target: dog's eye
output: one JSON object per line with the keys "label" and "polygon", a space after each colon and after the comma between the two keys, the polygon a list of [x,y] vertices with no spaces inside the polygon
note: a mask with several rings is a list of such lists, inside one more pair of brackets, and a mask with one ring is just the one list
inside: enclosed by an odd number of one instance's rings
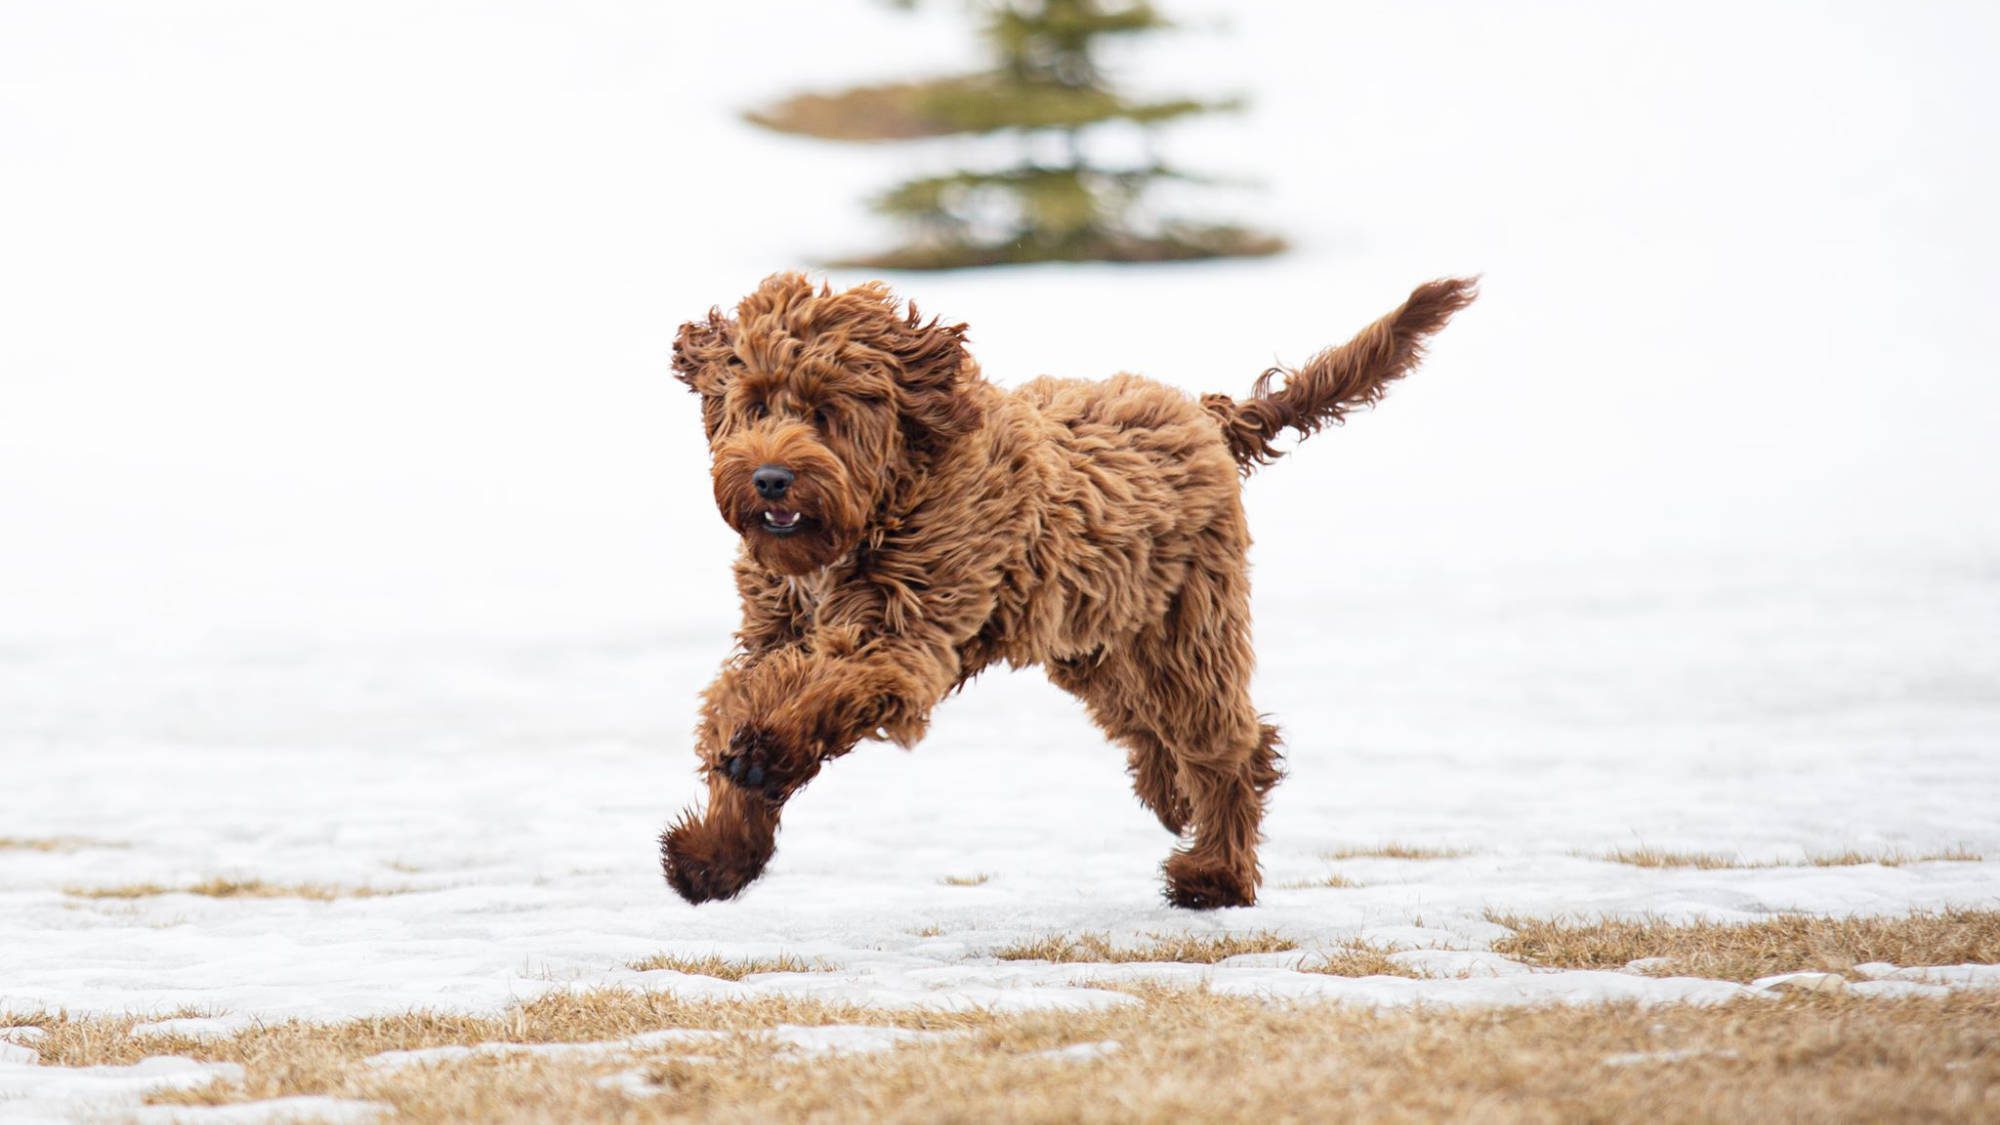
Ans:
{"label": "dog's eye", "polygon": [[769,408],[763,401],[750,403],[747,409],[748,416],[753,420],[760,421],[769,416]]}
{"label": "dog's eye", "polygon": [[814,408],[812,415],[812,422],[814,427],[823,431],[828,428],[831,416],[830,411],[824,407]]}

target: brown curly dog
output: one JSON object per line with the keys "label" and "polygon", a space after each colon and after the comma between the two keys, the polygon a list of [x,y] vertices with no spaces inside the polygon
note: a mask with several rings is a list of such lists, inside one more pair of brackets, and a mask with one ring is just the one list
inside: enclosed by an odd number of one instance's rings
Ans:
{"label": "brown curly dog", "polygon": [[782,806],[826,764],[868,737],[913,746],[940,700],[991,664],[1041,665],[1127,753],[1138,798],[1184,843],[1165,861],[1166,897],[1177,906],[1200,909],[1253,904],[1260,878],[1256,854],[1264,796],[1281,776],[1278,732],[1253,707],[1246,526],[1238,476],[1280,455],[1271,442],[1285,428],[1308,434],[1377,399],[1421,359],[1424,341],[1476,295],[1471,280],[1433,281],[1347,343],[1320,353],[1299,370],[1267,370],[1247,401],[1185,392],[1127,373],[1100,382],[1041,377],[1010,393],[984,380],[965,346],[965,326],[923,320],[875,282],[837,293],[790,272],[768,278],[727,317],[718,310],[681,328],[672,355],[675,375],[699,396],[718,508],[742,541],[734,571],[743,615],[736,652],[703,695],[697,749],[710,794],[706,811],[691,810],[661,836],[665,879],[690,903],[735,896],[771,859]]}

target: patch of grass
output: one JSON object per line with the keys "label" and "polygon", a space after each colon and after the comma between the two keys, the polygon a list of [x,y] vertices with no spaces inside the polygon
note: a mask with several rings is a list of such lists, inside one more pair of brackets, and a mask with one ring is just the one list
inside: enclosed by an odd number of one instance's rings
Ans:
{"label": "patch of grass", "polygon": [[[39,1053],[41,1064],[67,1066],[124,1065],[164,1052],[158,1048],[170,1037],[138,1039],[129,1034],[133,1026],[162,1020],[199,1018],[209,1014],[190,1007],[155,1014],[76,1017],[63,1013],[20,1014],[3,1017],[8,1025],[40,1028],[44,1035],[27,1043]],[[194,1041],[176,1035],[170,1039],[177,1043]]]}
{"label": "patch of grass", "polygon": [[1380,858],[1404,860],[1441,860],[1461,858],[1471,854],[1470,849],[1441,846],[1417,845],[1393,841],[1373,846],[1349,846],[1322,853],[1323,857],[1330,860],[1339,860],[1363,858]]}
{"label": "patch of grass", "polygon": [[1636,959],[1665,958],[1653,975],[1681,975],[1744,982],[1793,970],[1845,972],[1864,962],[1889,962],[1903,967],[2000,962],[2000,911],[1957,909],[1897,916],[1832,918],[1788,914],[1750,923],[1670,922],[1658,919],[1535,919],[1491,913],[1488,919],[1515,932],[1493,944],[1494,951],[1534,965],[1582,969],[1621,969]]}
{"label": "patch of grass", "polygon": [[1633,866],[1649,868],[1678,868],[1717,869],[1740,868],[1748,865],[1732,856],[1720,853],[1702,852],[1677,852],[1646,846],[1639,846],[1618,850],[1600,855],[1588,855],[1583,857]]}
{"label": "patch of grass", "polygon": [[765,958],[727,959],[714,955],[694,957],[662,953],[629,963],[628,967],[640,971],[667,970],[734,981],[739,981],[752,974],[779,972],[819,972],[832,971],[837,967],[818,960],[810,961],[788,954]]}
{"label": "patch of grass", "polygon": [[941,925],[933,923],[911,931],[912,935],[924,938],[932,938],[941,936],[946,932]]}
{"label": "patch of grass", "polygon": [[1576,853],[1583,857],[1647,868],[1750,869],[1804,866],[1831,867],[1876,864],[1892,867],[1925,862],[1978,862],[1983,856],[1963,848],[1951,848],[1919,853],[1896,851],[1874,852],[1849,851],[1813,854],[1800,861],[1746,861],[1729,854],[1712,852],[1673,851],[1646,846],[1638,846],[1600,854]]}
{"label": "patch of grass", "polygon": [[1326,888],[1343,889],[1360,887],[1362,884],[1338,872],[1331,872],[1321,877],[1278,884],[1278,889],[1322,889]]}
{"label": "patch of grass", "polygon": [[1430,975],[1420,970],[1393,960],[1389,955],[1391,951],[1372,944],[1357,940],[1314,959],[1309,959],[1299,966],[1300,971],[1346,977],[1391,976],[1415,979],[1422,979]]}
{"label": "patch of grass", "polygon": [[887,1009],[778,996],[746,1001],[679,1000],[669,994],[605,988],[573,993],[555,992],[487,1017],[416,1011],[329,1024],[292,1020],[255,1026],[228,1038],[203,1039],[180,1035],[130,1036],[132,1025],[203,1014],[192,1011],[138,1016],[74,1017],[56,1013],[7,1017],[10,1024],[42,1027],[45,1034],[33,1043],[44,1064],[67,1066],[127,1065],[155,1055],[179,1055],[211,1061],[293,1066],[300,1069],[257,1087],[265,1098],[329,1090],[296,1088],[298,1074],[388,1051],[490,1042],[561,1043],[616,1039],[670,1027],[752,1032],[782,1025],[862,1024],[959,1031],[983,1026],[993,1018],[988,1013]]}
{"label": "patch of grass", "polygon": [[1915,863],[1936,862],[1980,862],[1984,856],[1963,848],[1949,848],[1931,852],[1919,853],[1889,852],[1865,853],[1853,851],[1812,855],[1807,861],[1812,866],[1824,867],[1875,864],[1892,867]]}
{"label": "patch of grass", "polygon": [[991,880],[992,876],[986,872],[967,876],[948,876],[938,880],[942,885],[964,887],[982,886]]}
{"label": "patch of grass", "polygon": [[0,851],[9,850],[43,852],[71,852],[87,848],[119,848],[125,845],[82,837],[64,836],[42,837],[14,837],[0,836]]}
{"label": "patch of grass", "polygon": [[217,877],[187,886],[168,886],[152,883],[141,883],[93,887],[67,887],[63,892],[74,897],[93,899],[133,899],[174,894],[188,894],[223,899],[244,898],[272,899],[292,898],[316,901],[329,901],[345,898],[367,898],[409,893],[401,888],[349,887],[318,883],[278,884],[257,879],[237,880]]}
{"label": "patch of grass", "polygon": [[1266,931],[1242,935],[1151,935],[1150,943],[1133,946],[1115,946],[1102,934],[1087,933],[1075,936],[1053,935],[1000,948],[992,955],[1003,960],[1037,960],[1055,962],[1123,963],[1169,962],[1211,964],[1239,954],[1281,952],[1297,949],[1296,942]]}
{"label": "patch of grass", "polygon": [[[410,1014],[330,1025],[290,1023],[249,1030],[228,1040],[173,1043],[97,1034],[104,1051],[82,1052],[75,1024],[56,1018],[40,1047],[65,1066],[129,1061],[138,1053],[172,1052],[245,1066],[243,1082],[154,1097],[154,1102],[211,1104],[313,1094],[386,1102],[398,1121],[720,1120],[1379,1120],[1975,1120],[1990,1117],[2000,1069],[1991,1029],[2000,1023],[2000,992],[1968,989],[1939,1000],[1815,995],[1708,1006],[1608,1004],[1495,1009],[1372,1009],[1353,1005],[1286,1003],[1157,986],[1129,992],[1140,1001],[1104,1010],[997,1013],[886,1012],[771,998],[736,1004],[689,1003],[662,996],[585,994],[534,1002],[493,1018]],[[776,1025],[888,1021],[961,1033],[870,1055],[800,1056],[753,1034],[702,1044],[703,1063],[663,1050],[652,1062],[579,1056],[484,1056],[384,1071],[360,1061],[378,1051],[497,1040],[527,1042],[603,1040],[662,1027],[704,1027],[753,1033]],[[1049,1058],[1042,1052],[1102,1040],[1119,1048],[1086,1062]],[[636,1074],[655,1090],[634,1094],[602,1081],[618,1074]]]}

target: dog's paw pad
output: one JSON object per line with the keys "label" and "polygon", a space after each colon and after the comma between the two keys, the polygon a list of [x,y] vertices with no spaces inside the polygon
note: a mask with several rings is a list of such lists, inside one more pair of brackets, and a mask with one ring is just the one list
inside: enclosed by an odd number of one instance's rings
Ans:
{"label": "dog's paw pad", "polygon": [[753,727],[746,727],[735,732],[730,740],[728,753],[718,761],[715,768],[736,785],[759,792],[769,799],[780,799],[786,790],[781,773],[778,748],[768,733]]}

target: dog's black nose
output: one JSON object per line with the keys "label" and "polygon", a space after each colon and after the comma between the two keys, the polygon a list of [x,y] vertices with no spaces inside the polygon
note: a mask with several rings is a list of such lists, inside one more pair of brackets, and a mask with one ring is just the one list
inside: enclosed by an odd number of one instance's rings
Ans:
{"label": "dog's black nose", "polygon": [[795,478],[791,471],[777,466],[765,465],[755,470],[752,475],[752,482],[759,495],[766,499],[775,500],[782,498]]}

